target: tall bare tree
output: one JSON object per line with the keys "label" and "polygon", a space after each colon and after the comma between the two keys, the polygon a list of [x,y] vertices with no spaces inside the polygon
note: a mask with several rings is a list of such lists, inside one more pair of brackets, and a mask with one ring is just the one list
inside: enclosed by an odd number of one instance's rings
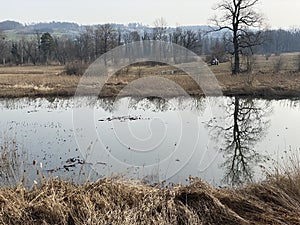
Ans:
{"label": "tall bare tree", "polygon": [[9,51],[8,49],[8,45],[5,34],[0,30],[0,60],[2,60],[2,64],[5,64],[6,63],[6,59]]}
{"label": "tall bare tree", "polygon": [[162,17],[160,18],[159,18],[154,21],[153,36],[153,40],[167,41],[168,36],[167,35],[167,24],[166,20]]}
{"label": "tall bare tree", "polygon": [[257,12],[256,7],[260,0],[223,0],[214,7],[214,10],[220,11],[220,16],[215,15],[211,20],[215,27],[217,28],[213,28],[213,31],[227,30],[230,31],[230,37],[232,44],[233,49],[232,53],[234,57],[234,61],[232,71],[233,74],[236,74],[240,72],[240,54],[242,54],[244,49],[251,49],[255,46],[262,44],[261,32],[252,31],[255,29],[260,29],[263,23],[263,16]]}
{"label": "tall bare tree", "polygon": [[196,52],[194,53],[199,53],[201,48],[201,44],[198,38],[200,36],[197,33],[191,30],[184,30],[182,34],[182,46],[190,50]]}
{"label": "tall bare tree", "polygon": [[111,24],[103,24],[105,25],[100,25],[96,28],[95,32],[96,36],[96,39],[98,43],[96,46],[97,52],[98,53],[97,57],[107,52],[113,48],[117,46],[118,42],[118,34],[113,25]]}

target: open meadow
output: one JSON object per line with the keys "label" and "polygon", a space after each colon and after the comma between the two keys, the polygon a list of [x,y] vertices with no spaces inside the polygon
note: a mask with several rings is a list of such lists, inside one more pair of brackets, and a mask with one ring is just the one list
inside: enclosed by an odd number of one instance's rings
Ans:
{"label": "open meadow", "polygon": [[[260,55],[254,56],[252,64],[252,71],[235,75],[231,75],[230,62],[221,63],[217,66],[208,66],[215,75],[224,94],[225,95],[233,95],[265,97],[269,98],[286,97],[296,97],[300,95],[300,71],[299,65],[300,61],[299,54],[296,53],[292,54],[282,54],[278,56],[273,55],[268,57]],[[0,97],[22,97],[53,96],[73,96],[81,77],[77,75],[67,75],[64,66],[48,66],[22,66],[0,67],[0,86],[1,90]],[[142,65],[133,65],[118,72],[108,80],[105,80],[106,84],[99,96],[106,97],[116,96],[127,84],[136,79],[143,77],[155,76],[167,78],[179,84],[189,95],[199,96],[204,95],[202,91],[191,78],[182,71],[167,65],[156,66]],[[91,79],[91,85],[87,89],[87,93],[97,88],[96,84],[98,79],[105,79],[105,77],[96,77]]]}

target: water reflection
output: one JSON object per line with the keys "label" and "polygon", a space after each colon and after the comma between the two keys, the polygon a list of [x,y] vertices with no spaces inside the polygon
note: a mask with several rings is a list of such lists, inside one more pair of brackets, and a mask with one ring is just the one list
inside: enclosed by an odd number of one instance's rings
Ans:
{"label": "water reflection", "polygon": [[[134,178],[149,180],[149,177],[154,177],[156,182],[162,180],[167,170],[174,171],[183,166],[186,151],[182,151],[183,148],[191,149],[188,143],[197,138],[195,133],[189,135],[191,140],[181,143],[176,142],[179,136],[174,134],[179,131],[177,115],[181,110],[184,133],[189,131],[190,127],[197,126],[192,119],[197,117],[206,106],[204,99],[190,99],[178,98],[169,100],[158,98],[130,98],[129,105],[130,115],[124,114],[123,106],[125,98],[116,100],[109,98],[99,99],[93,101],[88,97],[80,98],[53,98],[49,99],[41,98],[1,99],[0,104],[0,147],[3,143],[3,139],[16,140],[17,144],[23,146],[26,153],[24,164],[28,165],[26,172],[30,180],[38,180],[42,173],[44,177],[50,175],[70,179],[76,179],[79,173],[84,181],[88,176],[92,179],[119,173]],[[86,143],[87,154],[91,149],[101,153],[100,139],[91,139],[91,130],[86,130],[84,125],[74,130],[72,122],[72,111],[75,106],[85,111],[92,109],[95,113],[95,125],[102,141],[107,141],[104,147],[108,154],[99,155],[95,157],[84,155],[79,149],[74,136],[75,131]],[[145,150],[155,144],[149,142],[148,146],[137,146],[137,142],[128,142],[127,132],[120,132],[118,138],[123,137],[128,145],[124,146],[112,139],[116,131],[112,129],[124,125],[128,120],[133,133],[142,140],[146,141],[150,133],[149,126],[150,123],[155,134],[152,138],[160,139],[159,132],[163,131],[166,124],[169,130],[166,141],[154,151],[137,155],[132,159],[134,147]],[[165,168],[160,165],[152,171],[147,171],[146,166],[150,163],[156,163],[161,159],[167,159],[171,153],[173,162]],[[113,156],[135,165],[140,165],[140,167],[128,168],[118,168],[118,164],[112,161]],[[91,178],[92,167],[102,168]],[[115,114],[119,120],[106,120]],[[189,175],[188,171],[181,179],[185,179]],[[163,124],[157,118],[165,119]],[[178,147],[178,154],[173,154]],[[11,171],[21,170],[16,168]],[[137,171],[134,175],[132,171]],[[22,159],[19,164],[23,163]]]}
{"label": "water reflection", "polygon": [[[197,98],[187,99],[184,97],[177,97],[176,100],[166,99],[158,97],[146,97],[148,98],[140,97],[131,97],[128,106],[130,109],[137,110],[150,110],[153,112],[165,112],[171,110],[189,110],[193,111],[197,110],[199,113],[203,112],[206,106],[206,102],[205,98]],[[122,100],[120,99],[114,99],[108,98],[106,99],[99,99],[98,101],[100,107],[109,112],[113,112],[114,109],[118,108],[118,104],[121,104]]]}
{"label": "water reflection", "polygon": [[236,97],[235,97],[228,99],[226,110],[226,114],[220,119],[225,119],[226,123],[225,127],[219,126],[217,121],[213,119],[207,124],[217,141],[221,135],[224,135],[224,143],[220,143],[219,149],[225,160],[221,165],[224,169],[224,176],[223,181],[228,184],[235,185],[239,185],[253,180],[255,170],[257,170],[257,165],[262,162],[264,157],[263,154],[256,149],[257,142],[261,141],[266,134],[270,124],[270,122],[267,117],[272,111],[270,104],[270,102]]}
{"label": "water reflection", "polygon": [[[189,174],[183,176],[181,170],[189,160],[195,148],[200,130],[198,124],[198,117],[206,106],[204,98],[198,100],[182,98],[167,99],[157,98],[121,98],[114,101],[113,108],[109,114],[102,114],[98,111],[94,112],[97,135],[92,134],[88,137],[93,140],[93,145],[89,148],[91,141],[85,137],[77,138],[78,142],[83,150],[88,149],[89,161],[99,173],[114,172],[118,174],[123,174],[134,178],[146,180],[150,182],[159,182],[173,176],[186,178]],[[85,127],[84,131],[91,130],[89,127]],[[79,127],[85,126],[78,121]],[[87,114],[83,110],[82,115]]]}
{"label": "water reflection", "polygon": [[[79,180],[93,179],[120,173],[131,178],[143,179],[152,182],[162,181],[167,175],[177,171],[170,181],[178,183],[183,182],[189,175],[198,176],[215,185],[220,185],[223,178],[223,183],[237,185],[257,178],[258,164],[263,164],[265,154],[274,159],[290,145],[292,149],[299,149],[299,111],[300,101],[247,99],[235,97],[231,98],[222,98],[226,104],[223,118],[213,118],[209,112],[209,103],[216,104],[216,98],[176,98],[167,100],[159,98],[147,98],[97,99],[94,103],[87,97],[83,98],[70,98],[4,99],[0,100],[0,147],[5,143],[3,136],[10,140],[14,140],[19,152],[11,152],[11,157],[20,156],[21,164],[16,163],[16,159],[9,164],[2,162],[0,166],[0,175],[1,181],[5,180],[4,174],[10,167],[14,170],[7,172],[12,176],[19,171],[26,171],[30,176],[30,180],[36,179],[40,174],[57,176]],[[94,109],[96,130],[99,134],[93,140],[90,130],[83,124],[81,128],[74,130],[72,118],[72,110],[75,106],[82,109],[83,116],[86,110]],[[88,154],[90,149],[91,153],[88,157],[80,151],[74,136],[75,131],[82,139]],[[187,138],[183,143],[178,142],[181,135],[179,131],[180,125]],[[130,130],[140,141],[138,142],[127,137]],[[158,146],[150,142],[153,138],[164,143]],[[0,157],[8,162],[9,153]],[[150,170],[147,165],[158,164]],[[163,160],[169,163],[163,164],[156,163]],[[220,120],[225,120],[225,126],[221,125]],[[14,177],[22,179],[22,174]],[[150,151],[140,152],[151,147]],[[93,167],[98,169],[94,175]],[[177,118],[181,113],[182,121]],[[204,121],[210,121],[205,127]],[[123,127],[127,121],[129,127]],[[198,133],[192,131],[195,126]],[[113,138],[118,133],[118,140]],[[215,138],[209,142],[209,137]],[[197,146],[192,145],[196,140]],[[215,156],[218,148],[219,155]],[[93,155],[92,151],[99,153]],[[153,134],[149,140],[152,130]]]}

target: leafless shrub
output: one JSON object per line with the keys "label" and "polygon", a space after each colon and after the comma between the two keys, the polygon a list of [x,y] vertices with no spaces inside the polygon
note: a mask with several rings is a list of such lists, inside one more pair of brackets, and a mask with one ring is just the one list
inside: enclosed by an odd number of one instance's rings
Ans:
{"label": "leafless shrub", "polygon": [[83,75],[88,66],[88,65],[76,62],[68,64],[65,67],[65,73],[68,75]]}
{"label": "leafless shrub", "polygon": [[254,79],[254,74],[252,73],[255,67],[256,57],[252,54],[246,54],[242,56],[241,71],[246,74],[246,84],[250,86],[252,86]]}
{"label": "leafless shrub", "polygon": [[253,54],[248,54],[250,55],[246,55],[245,58],[245,71],[248,73],[252,73],[255,66],[256,58]]}
{"label": "leafless shrub", "polygon": [[273,69],[274,67],[274,72],[278,73],[279,72],[280,72],[284,63],[283,58],[280,56],[275,59]]}
{"label": "leafless shrub", "polygon": [[137,69],[137,73],[138,77],[141,77],[142,71],[142,69],[140,65],[139,65]]}
{"label": "leafless shrub", "polygon": [[272,54],[265,54],[265,59],[268,60],[270,59],[268,58],[270,58]]}
{"label": "leafless shrub", "polygon": [[300,72],[300,53],[297,58],[297,62],[296,60],[297,66],[297,71]]}

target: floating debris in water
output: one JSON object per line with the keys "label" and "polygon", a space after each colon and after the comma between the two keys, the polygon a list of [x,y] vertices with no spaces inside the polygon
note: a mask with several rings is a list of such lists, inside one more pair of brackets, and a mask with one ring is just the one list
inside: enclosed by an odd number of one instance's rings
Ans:
{"label": "floating debris in water", "polygon": [[139,116],[125,116],[109,117],[104,119],[100,119],[97,121],[103,122],[107,121],[109,122],[115,120],[119,120],[121,122],[125,122],[127,120],[131,121],[140,120],[150,120],[150,118],[142,118],[141,115]]}

